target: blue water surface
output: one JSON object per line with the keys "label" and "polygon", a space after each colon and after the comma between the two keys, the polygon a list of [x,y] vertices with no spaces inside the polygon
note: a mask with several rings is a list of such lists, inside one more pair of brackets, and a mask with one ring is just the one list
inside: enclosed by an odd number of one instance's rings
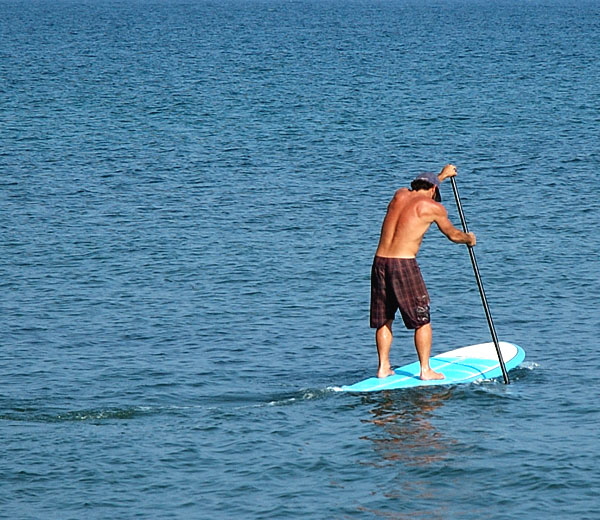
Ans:
{"label": "blue water surface", "polygon": [[[0,245],[0,434],[2,438],[0,517],[14,519],[499,519],[598,519],[600,474],[598,467],[599,310],[600,190],[598,181],[600,104],[600,4],[593,0],[422,0],[0,0]],[[476,255],[499,338],[522,345],[528,357],[506,386],[500,381],[363,395],[338,393],[332,389],[375,374],[374,333],[368,328],[370,267],[386,206],[394,192],[420,171],[437,171],[449,161],[459,166],[457,181],[470,229],[477,234]],[[431,229],[418,257],[431,297],[435,353],[491,339],[467,251]],[[415,360],[411,334],[396,321],[392,361],[398,365]],[[441,190],[452,221],[460,225],[451,188]]]}

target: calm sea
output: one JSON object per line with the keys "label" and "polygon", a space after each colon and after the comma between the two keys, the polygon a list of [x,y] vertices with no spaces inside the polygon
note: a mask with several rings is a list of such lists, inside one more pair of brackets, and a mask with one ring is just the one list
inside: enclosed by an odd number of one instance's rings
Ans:
{"label": "calm sea", "polygon": [[[600,2],[583,0],[0,0],[0,484],[0,517],[13,520],[180,519],[600,519],[599,414],[600,164]],[[524,347],[527,361],[511,373],[512,385],[494,382],[364,395],[342,394],[331,389],[375,374],[376,352],[368,320],[370,267],[384,211],[392,193],[421,171],[438,171],[448,161],[459,166],[458,184],[470,229],[478,235],[477,258],[499,338]],[[435,353],[490,339],[467,251],[431,229],[418,257],[431,294]],[[415,360],[411,334],[397,321],[392,359],[397,366]],[[460,225],[450,185],[441,191],[454,224]]]}

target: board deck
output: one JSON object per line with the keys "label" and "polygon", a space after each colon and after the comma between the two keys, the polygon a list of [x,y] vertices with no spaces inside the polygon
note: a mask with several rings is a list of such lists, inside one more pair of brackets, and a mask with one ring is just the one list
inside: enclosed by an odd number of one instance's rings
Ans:
{"label": "board deck", "polygon": [[[479,380],[503,377],[494,342],[480,344],[463,347],[440,354],[430,358],[430,365],[433,370],[444,374],[445,379],[439,380],[424,381],[419,378],[420,366],[418,361],[409,364],[395,369],[395,375],[384,378],[371,377],[351,385],[343,386],[339,390],[349,392],[370,392],[423,386],[444,385],[467,383]],[[506,342],[499,342],[500,348],[507,372],[522,363],[525,358],[525,352],[520,346]]]}

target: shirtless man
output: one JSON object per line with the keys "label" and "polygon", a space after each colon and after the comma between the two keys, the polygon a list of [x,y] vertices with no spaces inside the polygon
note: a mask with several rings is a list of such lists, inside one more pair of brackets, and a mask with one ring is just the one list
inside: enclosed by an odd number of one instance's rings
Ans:
{"label": "shirtless man", "polygon": [[454,227],[448,218],[447,211],[441,203],[439,188],[442,181],[457,174],[456,166],[447,164],[439,174],[424,173],[417,176],[411,184],[411,189],[403,188],[397,191],[389,205],[382,226],[380,239],[373,263],[371,277],[371,296],[370,327],[376,329],[376,342],[379,360],[377,377],[383,378],[394,374],[389,357],[393,337],[392,326],[396,311],[400,310],[406,328],[415,330],[414,341],[420,363],[420,376],[422,380],[443,379],[443,374],[433,371],[429,364],[432,341],[432,330],[430,322],[429,296],[416,259],[423,238],[430,225],[435,222],[442,233],[452,242],[474,246],[477,240],[473,233],[465,233]]}

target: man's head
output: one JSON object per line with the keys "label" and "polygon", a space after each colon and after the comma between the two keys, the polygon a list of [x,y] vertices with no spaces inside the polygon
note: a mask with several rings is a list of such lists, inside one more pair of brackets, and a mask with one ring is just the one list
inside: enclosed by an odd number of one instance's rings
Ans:
{"label": "man's head", "polygon": [[434,200],[437,202],[441,202],[441,195],[439,190],[440,182],[437,175],[433,173],[426,172],[418,174],[411,184],[411,189],[414,191],[424,190],[428,190],[435,187],[435,191]]}

